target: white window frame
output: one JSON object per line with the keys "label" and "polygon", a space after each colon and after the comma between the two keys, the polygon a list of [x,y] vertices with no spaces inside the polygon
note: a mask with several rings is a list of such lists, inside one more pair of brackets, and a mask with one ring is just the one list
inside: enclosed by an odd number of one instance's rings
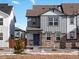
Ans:
{"label": "white window frame", "polygon": [[[59,25],[59,22],[58,18],[56,21],[56,18],[52,16],[50,17],[48,17],[48,24],[50,26],[58,26]],[[50,25],[49,23],[52,22],[54,24]],[[55,21],[56,22],[58,23],[58,25],[55,25]],[[51,20],[50,21],[50,19],[51,19]]]}
{"label": "white window frame", "polygon": [[[48,22],[49,26],[52,26],[53,26],[53,18],[49,18]],[[50,21],[52,23],[51,25],[50,25]],[[50,20],[50,19],[51,19],[52,20]]]}
{"label": "white window frame", "polygon": [[70,33],[70,39],[74,39],[75,37],[75,33],[76,32],[72,31]]}
{"label": "white window frame", "polygon": [[15,38],[19,38],[20,36],[20,35],[19,31],[15,31]]}
{"label": "white window frame", "polygon": [[2,21],[0,21],[1,24],[0,25],[3,25],[3,18],[0,18]]}
{"label": "white window frame", "polygon": [[55,18],[53,19],[54,25],[55,26],[59,26],[54,24],[56,23],[54,22],[57,22],[59,24],[59,20]]}
{"label": "white window frame", "polygon": [[70,16],[69,19],[70,17],[70,24],[73,25],[74,25],[74,16]]}

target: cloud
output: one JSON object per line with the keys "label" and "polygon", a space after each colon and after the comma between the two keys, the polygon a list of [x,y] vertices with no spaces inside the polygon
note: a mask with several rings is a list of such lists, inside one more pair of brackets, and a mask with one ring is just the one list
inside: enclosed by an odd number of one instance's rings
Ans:
{"label": "cloud", "polygon": [[35,0],[29,0],[34,4],[35,4]]}
{"label": "cloud", "polygon": [[17,4],[21,4],[17,1],[13,0],[12,3]]}

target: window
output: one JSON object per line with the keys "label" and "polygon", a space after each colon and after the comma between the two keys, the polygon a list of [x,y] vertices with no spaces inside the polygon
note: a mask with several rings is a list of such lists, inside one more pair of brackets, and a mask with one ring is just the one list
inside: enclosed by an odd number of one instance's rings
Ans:
{"label": "window", "polygon": [[36,25],[36,18],[32,18],[32,24],[35,25]]}
{"label": "window", "polygon": [[77,32],[79,33],[79,25],[77,28]]}
{"label": "window", "polygon": [[51,37],[47,37],[47,40],[51,40]]}
{"label": "window", "polygon": [[19,31],[15,31],[15,38],[19,38],[20,36],[20,35]]}
{"label": "window", "polygon": [[0,33],[0,40],[3,40],[3,33]]}
{"label": "window", "polygon": [[3,25],[3,18],[0,18],[0,25]]}
{"label": "window", "polygon": [[70,33],[70,38],[73,39],[74,39],[75,33],[76,32],[72,31]]}
{"label": "window", "polygon": [[56,40],[60,40],[61,34],[61,32],[57,31],[56,34]]}
{"label": "window", "polygon": [[49,17],[49,25],[52,26],[53,24],[53,18],[51,17]]}
{"label": "window", "polygon": [[54,18],[54,25],[57,26],[58,26],[58,19],[56,18]]}
{"label": "window", "polygon": [[51,32],[47,32],[47,40],[51,40]]}
{"label": "window", "polygon": [[49,16],[48,19],[49,17],[48,24],[51,26],[58,26],[58,17],[56,16]]}
{"label": "window", "polygon": [[70,16],[70,24],[74,24],[74,16]]}

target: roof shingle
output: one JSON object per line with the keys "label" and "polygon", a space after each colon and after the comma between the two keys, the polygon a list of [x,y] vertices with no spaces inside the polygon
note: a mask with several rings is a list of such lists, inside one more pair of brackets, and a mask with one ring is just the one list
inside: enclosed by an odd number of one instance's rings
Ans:
{"label": "roof shingle", "polygon": [[66,3],[62,4],[62,6],[63,10],[66,15],[75,15],[79,14],[79,3]]}
{"label": "roof shingle", "polygon": [[12,8],[12,6],[10,6],[7,4],[0,4],[0,9],[1,11],[10,15]]}
{"label": "roof shingle", "polygon": [[61,7],[61,12],[65,14],[66,15],[75,15],[79,14],[79,3],[63,3],[60,5],[34,5],[33,6],[32,10],[27,10],[26,16],[38,16],[47,11],[51,9],[51,8],[55,8],[55,9],[59,10],[58,7],[59,6]]}
{"label": "roof shingle", "polygon": [[38,16],[43,13],[49,10],[54,8],[57,9],[57,5],[34,5],[32,10],[27,10],[27,12],[26,16]]}

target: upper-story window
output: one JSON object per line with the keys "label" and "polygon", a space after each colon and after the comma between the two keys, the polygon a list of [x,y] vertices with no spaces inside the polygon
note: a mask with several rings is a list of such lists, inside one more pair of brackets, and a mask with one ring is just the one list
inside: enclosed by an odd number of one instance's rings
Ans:
{"label": "upper-story window", "polygon": [[57,26],[58,26],[58,18],[54,18],[54,25]]}
{"label": "upper-story window", "polygon": [[53,24],[53,18],[51,17],[50,16],[48,22],[49,20],[49,25],[52,26]]}
{"label": "upper-story window", "polygon": [[20,35],[19,31],[15,31],[15,37],[18,38],[20,37]]}
{"label": "upper-story window", "polygon": [[32,25],[36,25],[36,18],[32,18]]}
{"label": "upper-story window", "polygon": [[77,33],[79,33],[79,25],[77,28]]}
{"label": "upper-story window", "polygon": [[72,31],[70,33],[70,38],[73,39],[74,39],[75,33],[76,32]]}
{"label": "upper-story window", "polygon": [[48,18],[48,22],[49,26],[58,26],[58,21],[59,23],[58,18],[58,17],[53,16],[49,16]]}
{"label": "upper-story window", "polygon": [[74,16],[70,16],[70,24],[74,24]]}
{"label": "upper-story window", "polygon": [[3,18],[0,18],[0,25],[3,25]]}

